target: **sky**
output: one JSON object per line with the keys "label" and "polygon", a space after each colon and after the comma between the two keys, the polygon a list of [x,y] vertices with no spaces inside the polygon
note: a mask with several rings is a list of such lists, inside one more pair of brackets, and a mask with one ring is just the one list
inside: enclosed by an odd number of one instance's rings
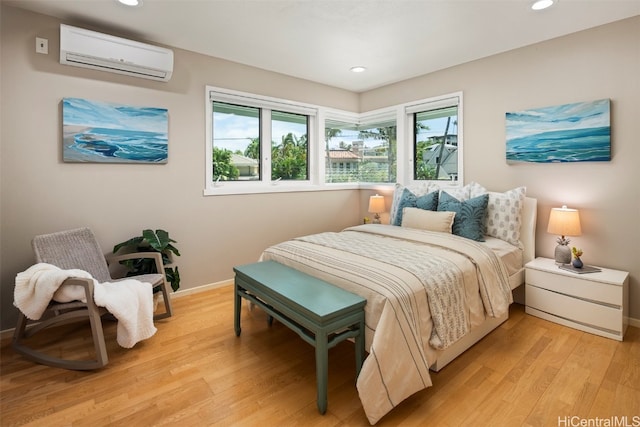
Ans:
{"label": "sky", "polygon": [[[259,119],[255,118],[230,114],[214,114],[214,146],[221,148],[226,148],[234,152],[237,150],[243,151],[250,144],[251,139],[259,136]],[[287,133],[292,133],[298,137],[306,133],[306,125],[279,121],[272,121],[272,133],[275,140],[279,142]]]}
{"label": "sky", "polygon": [[[214,146],[228,149],[234,152],[238,150],[243,151],[249,145],[251,138],[258,137],[259,120],[255,118],[230,114],[214,114]],[[273,121],[273,137],[278,142],[288,133],[292,132],[299,137],[305,133],[306,126],[289,122]],[[446,117],[429,120],[429,129],[420,132],[420,139],[426,139],[431,136],[443,135],[446,125]],[[341,134],[330,141],[330,148],[338,148],[341,141],[348,145],[360,139],[358,131],[343,130]],[[380,141],[371,138],[364,140],[366,148],[379,145]],[[457,134],[457,126],[450,126],[449,134]]]}

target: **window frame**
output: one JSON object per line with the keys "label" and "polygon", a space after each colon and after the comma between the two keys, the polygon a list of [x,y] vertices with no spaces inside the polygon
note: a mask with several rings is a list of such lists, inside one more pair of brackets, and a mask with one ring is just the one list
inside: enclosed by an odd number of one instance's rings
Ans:
{"label": "window frame", "polygon": [[[464,183],[463,143],[463,97],[461,91],[391,106],[361,113],[347,111],[211,86],[205,86],[205,185],[203,193],[205,196],[264,193],[341,190],[350,189],[369,189],[382,191],[392,189],[395,182],[352,182],[330,183],[325,182],[326,172],[325,120],[329,119],[349,123],[366,125],[373,122],[392,118],[395,114],[396,128],[396,182],[405,184],[432,182],[443,188],[460,186]],[[260,135],[261,139],[260,180],[246,181],[213,181],[212,155],[213,151],[213,101],[260,108],[262,112]],[[453,98],[457,99],[458,113],[458,181],[421,180],[414,180],[414,123],[413,114],[424,110],[441,108]],[[308,162],[308,180],[271,180],[271,110],[304,115],[308,116],[307,154]]]}
{"label": "window frame", "polygon": [[[204,195],[224,195],[300,191],[311,191],[317,189],[317,161],[313,162],[317,155],[317,123],[318,107],[277,98],[263,96],[209,86],[205,86],[205,121],[206,125],[205,136],[206,140],[205,149],[205,182]],[[260,109],[260,179],[248,181],[213,181],[212,157],[213,149],[213,102],[220,102],[256,108]],[[271,180],[272,161],[271,157],[272,141],[272,110],[287,113],[304,115],[308,117],[307,142],[308,180]]]}
{"label": "window frame", "polygon": [[[233,104],[216,100],[210,101],[213,115],[215,112],[215,108],[214,103],[223,104],[232,107],[240,107],[244,109],[250,108],[257,110],[258,130],[258,139],[261,140],[262,124],[263,119],[260,108],[251,106]],[[212,149],[215,148],[213,144],[214,133],[213,133],[215,121],[211,115],[212,128],[211,126],[212,134],[211,140],[212,144]],[[258,182],[263,175],[263,169],[262,165],[259,165],[258,170]],[[242,181],[239,179],[228,180],[231,182]],[[211,179],[213,180],[214,176],[213,167],[211,169],[212,175]],[[260,152],[259,157],[262,158],[262,152]],[[262,143],[260,143],[260,150],[262,146]],[[247,181],[256,181],[255,179]]]}
{"label": "window frame", "polygon": [[[396,127],[396,179],[394,182],[354,181],[342,183],[325,182],[326,176],[321,177],[324,185],[332,187],[350,185],[357,185],[357,188],[377,188],[395,184],[398,179],[398,156],[397,151],[400,144],[400,140],[398,136],[402,121],[399,119],[398,110],[398,106],[391,106],[358,114],[344,111],[327,109],[320,124],[322,128],[324,143],[324,132],[326,125],[326,120],[331,120],[364,127],[369,126],[374,127],[378,123],[390,120],[395,121]],[[324,155],[322,159],[321,168],[324,172],[326,169],[325,160],[326,162],[326,154],[323,149]]]}
{"label": "window frame", "polygon": [[[463,154],[464,146],[463,125],[464,121],[463,116],[463,94],[461,91],[421,100],[414,103],[407,103],[404,107],[405,125],[404,129],[406,133],[405,145],[406,153],[403,171],[404,182],[408,185],[420,183],[434,183],[443,188],[461,186],[464,182],[464,158]],[[457,107],[457,126],[458,130],[457,143],[458,147],[457,152],[458,179],[454,181],[434,180],[419,180],[415,179],[415,154],[416,150],[415,143],[415,113],[418,113],[450,107],[456,105]]]}

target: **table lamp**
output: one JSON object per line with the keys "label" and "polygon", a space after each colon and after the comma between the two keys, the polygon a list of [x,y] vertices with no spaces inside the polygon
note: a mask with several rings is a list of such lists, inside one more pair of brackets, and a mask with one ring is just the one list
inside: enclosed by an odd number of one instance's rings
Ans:
{"label": "table lamp", "polygon": [[570,209],[565,205],[560,208],[552,208],[549,218],[547,232],[562,236],[557,239],[557,244],[554,255],[556,264],[569,264],[571,261],[571,250],[568,245],[570,241],[564,236],[577,236],[581,235],[581,230],[579,214],[578,210],[574,209]]}
{"label": "table lamp", "polygon": [[375,213],[372,223],[377,224],[381,223],[379,214],[385,212],[385,204],[384,197],[377,194],[370,197],[368,211],[370,213]]}

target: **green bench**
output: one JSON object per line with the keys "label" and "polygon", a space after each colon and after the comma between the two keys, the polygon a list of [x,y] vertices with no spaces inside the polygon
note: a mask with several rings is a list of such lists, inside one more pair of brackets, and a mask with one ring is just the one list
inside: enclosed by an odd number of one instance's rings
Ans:
{"label": "green bench", "polygon": [[319,279],[273,261],[267,261],[234,267],[235,281],[234,325],[236,336],[241,334],[240,322],[241,298],[244,298],[265,310],[269,316],[269,325],[274,317],[294,331],[307,342],[315,347],[317,386],[317,406],[321,415],[327,411],[328,350],[348,338],[355,338],[356,376],[360,371],[365,353],[364,344],[364,313],[365,299]]}

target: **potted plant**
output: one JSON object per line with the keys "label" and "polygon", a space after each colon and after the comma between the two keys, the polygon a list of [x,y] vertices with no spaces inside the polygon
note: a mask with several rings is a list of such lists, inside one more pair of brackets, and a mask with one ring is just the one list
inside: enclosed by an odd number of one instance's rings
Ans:
{"label": "potted plant", "polygon": [[583,253],[582,249],[574,247],[572,247],[572,253],[574,257],[572,264],[575,268],[581,268],[583,267],[583,263],[580,258],[583,254]]}
{"label": "potted plant", "polygon": [[[150,229],[144,229],[141,236],[137,236],[115,245],[113,249],[114,254],[123,249],[127,249],[131,252],[160,252],[162,256],[164,271],[167,280],[171,285],[174,292],[179,289],[180,281],[180,277],[178,267],[166,267],[171,264],[173,255],[180,256],[178,249],[171,243],[178,243],[170,238],[167,231],[160,229],[154,231]],[[127,276],[159,273],[156,269],[155,262],[151,259],[146,258],[144,259],[136,259],[124,260],[119,263],[127,267],[128,271]]]}

